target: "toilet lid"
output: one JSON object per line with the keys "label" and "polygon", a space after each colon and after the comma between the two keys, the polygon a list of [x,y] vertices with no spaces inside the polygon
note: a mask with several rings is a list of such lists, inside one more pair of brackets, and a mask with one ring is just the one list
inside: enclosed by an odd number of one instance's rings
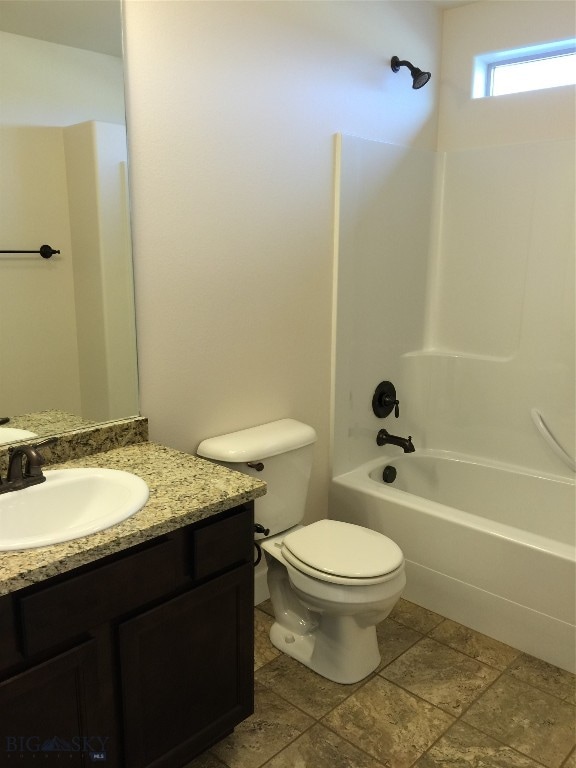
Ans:
{"label": "toilet lid", "polygon": [[283,545],[297,560],[317,571],[336,576],[362,579],[379,577],[391,573],[403,564],[403,554],[397,544],[382,534],[360,526],[333,520],[320,520],[291,533],[284,538]]}

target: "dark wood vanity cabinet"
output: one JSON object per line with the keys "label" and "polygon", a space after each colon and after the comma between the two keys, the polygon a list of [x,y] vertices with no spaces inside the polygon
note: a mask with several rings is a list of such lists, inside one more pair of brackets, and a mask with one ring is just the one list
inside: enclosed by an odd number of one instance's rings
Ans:
{"label": "dark wood vanity cabinet", "polygon": [[57,754],[67,766],[105,765],[116,768],[180,768],[235,727],[253,711],[253,504],[247,504],[0,599],[0,765],[51,765]]}

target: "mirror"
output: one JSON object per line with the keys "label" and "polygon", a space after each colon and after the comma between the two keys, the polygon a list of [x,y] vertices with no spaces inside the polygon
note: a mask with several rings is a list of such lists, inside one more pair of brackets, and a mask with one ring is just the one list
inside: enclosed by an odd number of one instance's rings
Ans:
{"label": "mirror", "polygon": [[129,213],[120,0],[0,0],[0,251],[38,251],[45,243],[58,252],[46,259],[38,253],[0,253],[0,444],[10,442],[10,429],[25,429],[42,436],[138,414],[136,343]]}

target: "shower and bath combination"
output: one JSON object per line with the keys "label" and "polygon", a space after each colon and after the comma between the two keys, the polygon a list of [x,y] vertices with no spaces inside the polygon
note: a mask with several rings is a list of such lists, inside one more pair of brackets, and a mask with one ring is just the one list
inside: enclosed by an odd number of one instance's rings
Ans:
{"label": "shower and bath combination", "polygon": [[423,71],[416,67],[406,60],[400,60],[398,56],[393,56],[391,60],[391,68],[393,72],[397,73],[400,69],[403,66],[407,67],[411,74],[413,81],[412,89],[419,89],[425,85],[431,79],[431,73]]}

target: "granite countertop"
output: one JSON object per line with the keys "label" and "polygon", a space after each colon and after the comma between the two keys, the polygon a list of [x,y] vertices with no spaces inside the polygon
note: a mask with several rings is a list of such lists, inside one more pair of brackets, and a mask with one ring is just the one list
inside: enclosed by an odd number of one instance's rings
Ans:
{"label": "granite countertop", "polygon": [[265,494],[267,485],[253,477],[229,470],[206,460],[149,442],[142,442],[48,466],[47,470],[78,467],[100,467],[129,471],[141,477],[149,485],[150,497],[145,506],[130,518],[108,529],[79,539],[34,549],[0,552],[0,595],[10,593],[195,522],[199,521]]}
{"label": "granite countertop", "polygon": [[11,416],[9,423],[5,426],[32,431],[39,437],[56,434],[71,430],[77,430],[91,426],[95,426],[95,422],[87,420],[69,413],[52,409],[38,412],[33,412]]}

